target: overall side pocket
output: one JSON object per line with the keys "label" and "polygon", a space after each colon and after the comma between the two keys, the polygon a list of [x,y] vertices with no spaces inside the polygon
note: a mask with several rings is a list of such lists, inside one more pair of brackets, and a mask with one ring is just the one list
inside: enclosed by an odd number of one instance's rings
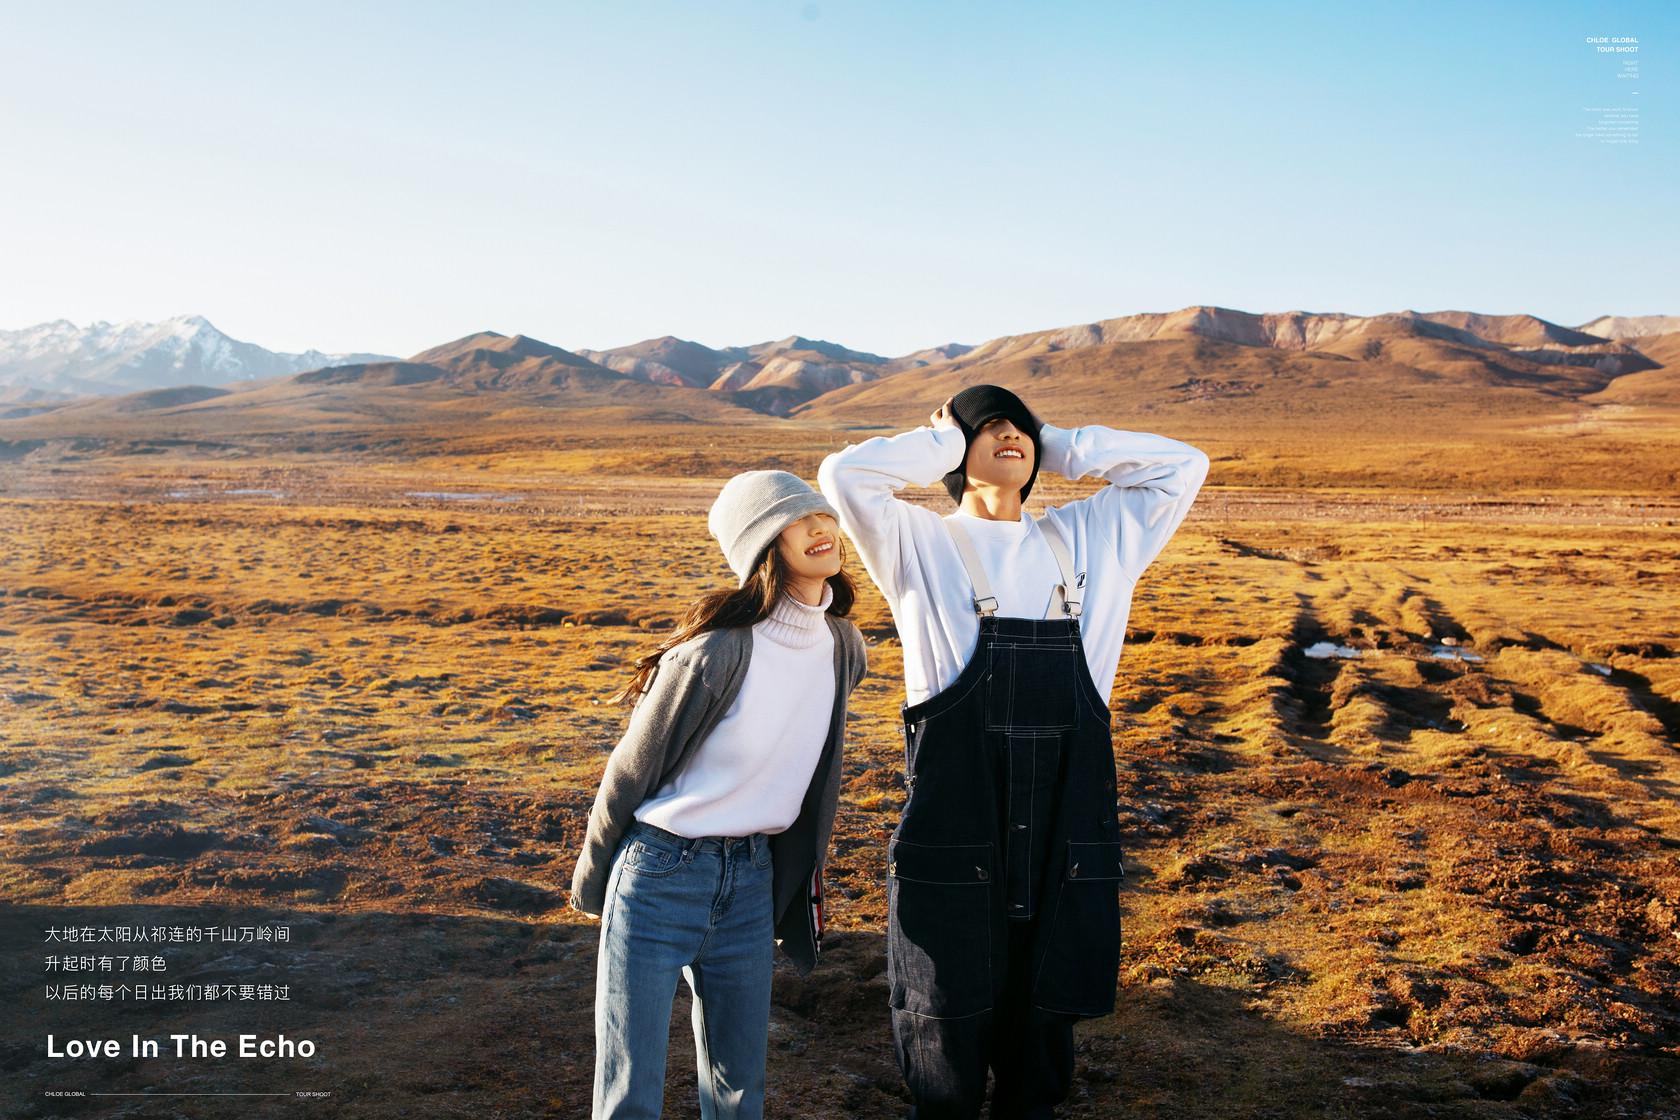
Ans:
{"label": "overall side pocket", "polygon": [[1046,1009],[1088,1016],[1106,1015],[1114,1009],[1121,938],[1119,889],[1124,876],[1121,842],[1106,841],[1068,841],[1051,924],[1034,987],[1034,1003]]}
{"label": "overall side pocket", "polygon": [[992,844],[934,845],[894,839],[888,851],[889,905],[887,949],[891,1007],[934,1017],[960,1017],[986,1010],[992,1006],[991,947],[991,899],[994,859]]}

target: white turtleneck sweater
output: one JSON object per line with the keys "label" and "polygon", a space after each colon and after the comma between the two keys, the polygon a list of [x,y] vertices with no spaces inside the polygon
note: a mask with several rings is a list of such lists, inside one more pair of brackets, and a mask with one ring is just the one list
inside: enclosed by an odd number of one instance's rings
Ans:
{"label": "white turtleneck sweater", "polygon": [[832,598],[832,587],[825,583],[820,604],[805,604],[784,593],[768,616],[753,626],[753,646],[747,672],[734,703],[678,773],[635,811],[636,819],[688,838],[782,832],[795,821],[827,737],[835,690],[833,635],[824,617]]}

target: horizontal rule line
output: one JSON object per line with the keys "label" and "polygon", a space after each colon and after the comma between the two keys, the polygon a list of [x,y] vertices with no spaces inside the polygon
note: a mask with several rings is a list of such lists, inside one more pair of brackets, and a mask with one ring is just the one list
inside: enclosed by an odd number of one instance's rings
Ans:
{"label": "horizontal rule line", "polygon": [[203,1092],[89,1092],[87,1096],[184,1096],[207,1095],[253,1096],[294,1096],[295,1092],[225,1092],[205,1091]]}

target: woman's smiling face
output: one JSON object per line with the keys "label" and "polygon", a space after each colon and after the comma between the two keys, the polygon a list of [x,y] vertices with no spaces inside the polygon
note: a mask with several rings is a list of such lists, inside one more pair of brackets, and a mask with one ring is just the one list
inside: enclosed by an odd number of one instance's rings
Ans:
{"label": "woman's smiling face", "polygon": [[1001,488],[1019,488],[1025,486],[1032,474],[1035,450],[1032,439],[1009,419],[1000,417],[987,422],[976,435],[967,452],[964,469],[970,482],[995,485]]}
{"label": "woman's smiling face", "polygon": [[785,528],[778,537],[777,545],[790,576],[802,580],[824,580],[840,571],[843,560],[837,521],[827,513],[815,512],[806,515]]}

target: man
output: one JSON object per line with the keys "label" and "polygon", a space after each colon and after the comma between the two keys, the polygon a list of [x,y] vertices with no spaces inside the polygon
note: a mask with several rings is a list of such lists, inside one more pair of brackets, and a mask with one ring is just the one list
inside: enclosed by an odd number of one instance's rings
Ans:
{"label": "man", "polygon": [[[919,1118],[979,1116],[991,1067],[993,1117],[1044,1116],[1069,1093],[1073,1066],[1072,1023],[1113,1011],[1120,940],[1118,888],[1123,874],[1108,704],[1136,581],[1182,523],[1208,471],[1208,457],[1195,447],[1158,435],[1088,426],[1067,430],[1039,421],[1015,394],[996,385],[967,387],[934,411],[926,427],[849,446],[823,460],[818,482],[892,610],[904,651],[907,801],[889,849],[888,967],[895,1049]],[[1022,507],[1041,467],[1069,478],[1100,474],[1110,485],[1033,519]],[[895,490],[942,480],[959,509],[948,516],[899,500]]]}

